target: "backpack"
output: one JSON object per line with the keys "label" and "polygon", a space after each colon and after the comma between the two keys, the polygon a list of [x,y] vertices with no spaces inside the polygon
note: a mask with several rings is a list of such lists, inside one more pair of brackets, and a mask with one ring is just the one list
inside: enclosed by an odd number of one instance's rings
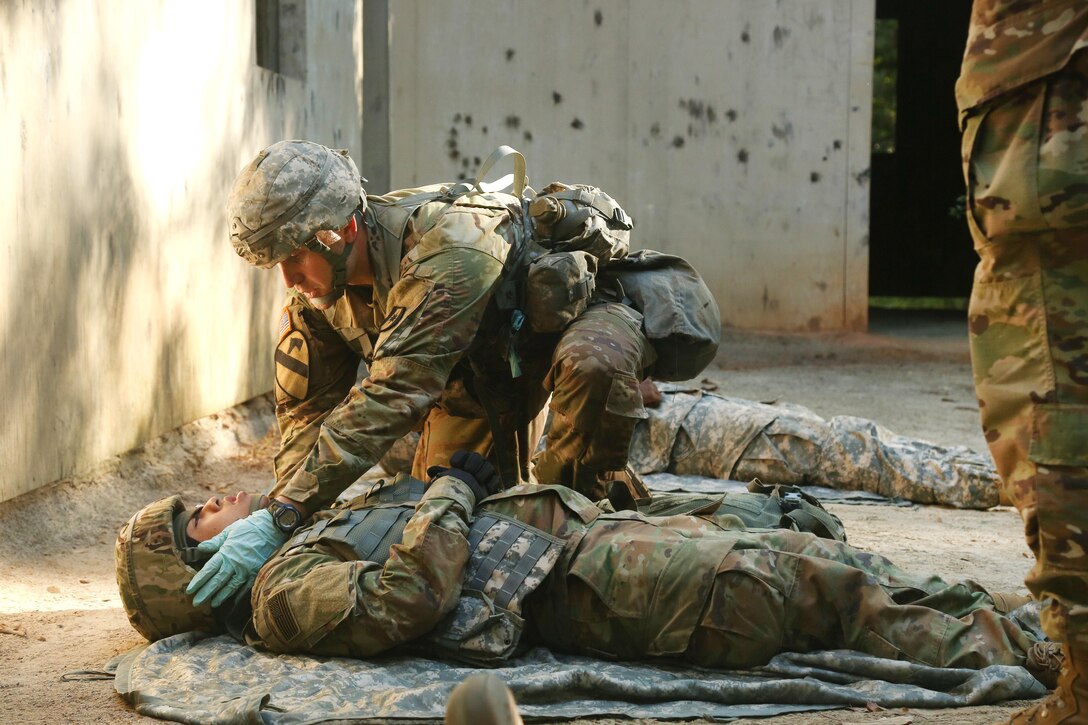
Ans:
{"label": "backpack", "polygon": [[642,250],[617,260],[613,260],[601,274],[601,283],[614,285],[620,296],[643,315],[643,330],[657,356],[651,371],[653,378],[665,381],[678,381],[690,379],[701,373],[717,354],[721,332],[720,313],[715,298],[697,271],[684,258],[651,250]]}
{"label": "backpack", "polygon": [[655,378],[667,381],[687,380],[699,374],[715,358],[720,340],[720,312],[712,293],[696,270],[683,258],[650,250],[629,253],[632,219],[616,200],[595,186],[552,182],[536,194],[526,183],[524,156],[505,145],[495,150],[481,167],[474,186],[482,192],[494,188],[481,182],[494,163],[509,155],[514,158],[515,174],[497,183],[508,184],[512,177],[515,194],[523,199],[528,217],[528,239],[516,263],[505,293],[498,294],[509,308],[521,310],[532,332],[558,333],[586,310],[594,299],[610,299],[627,303],[642,314],[644,332],[658,358],[650,371]]}

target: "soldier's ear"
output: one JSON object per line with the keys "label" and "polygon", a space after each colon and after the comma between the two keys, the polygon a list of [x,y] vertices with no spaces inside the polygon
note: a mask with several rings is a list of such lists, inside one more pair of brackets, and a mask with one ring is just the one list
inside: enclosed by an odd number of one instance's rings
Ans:
{"label": "soldier's ear", "polygon": [[353,243],[358,232],[358,226],[356,214],[352,214],[348,221],[340,231],[340,236],[344,238],[347,243]]}

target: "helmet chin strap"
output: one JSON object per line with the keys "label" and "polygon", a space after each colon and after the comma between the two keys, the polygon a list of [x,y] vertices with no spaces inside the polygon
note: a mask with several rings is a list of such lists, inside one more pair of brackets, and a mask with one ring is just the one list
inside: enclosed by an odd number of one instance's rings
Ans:
{"label": "helmet chin strap", "polygon": [[[311,303],[320,308],[327,308],[336,302],[343,294],[347,286],[347,261],[353,249],[354,242],[345,244],[341,253],[337,254],[329,247],[315,237],[307,244],[308,248],[320,255],[331,265],[333,273],[332,290],[326,295],[312,298]],[[357,224],[363,223],[363,215],[357,208],[351,216],[357,220]]]}

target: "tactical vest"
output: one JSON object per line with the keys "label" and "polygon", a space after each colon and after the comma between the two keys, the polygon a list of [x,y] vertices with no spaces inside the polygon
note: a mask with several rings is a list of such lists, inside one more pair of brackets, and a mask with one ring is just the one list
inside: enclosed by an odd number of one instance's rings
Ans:
{"label": "tactical vest", "polygon": [[[416,645],[433,654],[435,646],[451,657],[477,664],[484,664],[508,658],[517,647],[525,627],[521,614],[524,599],[541,584],[558,560],[564,541],[513,518],[485,512],[471,522],[468,535],[470,556],[465,568],[460,598],[454,610]],[[296,534],[281,550],[281,555],[298,548],[318,544],[338,550],[346,557],[351,551],[357,559],[384,564],[389,557],[391,546],[401,542],[405,527],[427,487],[423,482],[401,473],[390,483],[381,483],[331,516]]]}
{"label": "tactical vest", "polygon": [[738,518],[746,529],[784,529],[812,533],[819,537],[844,542],[848,541],[842,520],[826,509],[819,500],[795,486],[779,484],[764,484],[757,479],[748,484],[748,493],[734,492],[702,496],[684,493],[655,493],[652,498],[640,500],[637,507],[639,513],[649,516],[696,515],[701,514],[730,514]]}
{"label": "tactical vest", "polygon": [[[720,337],[720,313],[712,295],[697,272],[684,259],[645,250],[629,257],[632,219],[616,200],[595,186],[552,182],[537,193],[527,185],[524,157],[514,149],[502,145],[486,159],[474,181],[424,187],[379,197],[367,197],[370,232],[381,237],[382,254],[372,260],[378,292],[384,296],[399,277],[400,255],[410,219],[420,236],[433,227],[447,210],[456,205],[503,206],[510,210],[513,231],[501,278],[492,296],[504,326],[487,355],[500,348],[506,356],[511,378],[521,377],[519,345],[525,333],[559,334],[595,301],[615,301],[629,305],[642,315],[643,331],[655,352],[656,363],[645,373],[664,380],[684,380],[699,374],[717,354]],[[504,485],[511,486],[524,480],[518,453],[519,437],[525,437],[525,425],[507,422],[519,416],[503,409],[506,396],[500,388],[489,392],[488,365],[470,353],[466,360],[477,380],[475,388],[496,444],[497,466]],[[511,194],[501,193],[482,181],[494,164],[507,156],[515,161]]]}

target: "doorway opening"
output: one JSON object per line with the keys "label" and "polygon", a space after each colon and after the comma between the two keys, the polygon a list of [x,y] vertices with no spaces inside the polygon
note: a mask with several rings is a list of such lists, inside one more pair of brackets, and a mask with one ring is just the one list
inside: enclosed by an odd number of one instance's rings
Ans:
{"label": "doorway opening", "polygon": [[964,186],[954,90],[966,41],[970,10],[969,0],[919,3],[915,0],[877,0],[873,92],[873,140],[871,164],[869,303],[874,309],[966,309],[976,260],[964,215]]}

